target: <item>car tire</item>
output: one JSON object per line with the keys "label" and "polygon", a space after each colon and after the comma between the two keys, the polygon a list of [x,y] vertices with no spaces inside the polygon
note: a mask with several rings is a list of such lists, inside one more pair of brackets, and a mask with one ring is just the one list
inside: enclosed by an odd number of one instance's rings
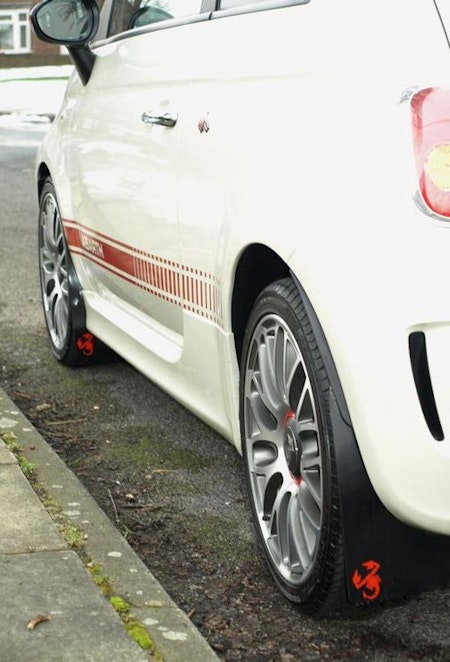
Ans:
{"label": "car tire", "polygon": [[333,446],[333,436],[328,414],[327,398],[329,383],[322,356],[314,336],[313,329],[298,289],[290,277],[267,286],[255,301],[245,332],[241,365],[240,400],[242,442],[246,479],[252,513],[263,552],[276,584],[284,596],[310,614],[325,615],[337,610],[345,601],[344,563],[338,489]]}
{"label": "car tire", "polygon": [[38,240],[40,280],[43,308],[52,351],[57,360],[68,366],[78,366],[90,364],[105,356],[105,348],[85,327],[85,311],[81,289],[70,255],[64,233],[62,221],[56,194],[52,181],[48,178],[45,182],[40,195]]}

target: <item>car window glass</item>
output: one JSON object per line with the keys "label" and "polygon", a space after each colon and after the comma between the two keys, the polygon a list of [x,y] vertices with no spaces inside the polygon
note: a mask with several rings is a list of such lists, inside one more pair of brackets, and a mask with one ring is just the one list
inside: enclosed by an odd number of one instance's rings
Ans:
{"label": "car window glass", "polygon": [[116,0],[113,5],[109,31],[109,36],[125,31],[166,20],[173,18],[179,18],[200,13],[202,0]]}

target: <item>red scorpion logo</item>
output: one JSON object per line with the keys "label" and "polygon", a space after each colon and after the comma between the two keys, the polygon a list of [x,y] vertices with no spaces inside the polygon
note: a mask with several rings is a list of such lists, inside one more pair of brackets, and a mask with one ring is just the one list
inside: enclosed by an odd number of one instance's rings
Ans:
{"label": "red scorpion logo", "polygon": [[381,565],[377,562],[373,560],[370,560],[363,563],[362,564],[366,571],[365,577],[355,570],[352,577],[353,584],[357,590],[362,590],[362,594],[365,599],[374,600],[379,596],[381,588],[380,587],[382,581],[378,572],[381,568]]}
{"label": "red scorpion logo", "polygon": [[95,347],[94,342],[94,336],[89,333],[85,333],[79,337],[76,343],[77,349],[82,352],[85,357],[90,357],[93,355]]}

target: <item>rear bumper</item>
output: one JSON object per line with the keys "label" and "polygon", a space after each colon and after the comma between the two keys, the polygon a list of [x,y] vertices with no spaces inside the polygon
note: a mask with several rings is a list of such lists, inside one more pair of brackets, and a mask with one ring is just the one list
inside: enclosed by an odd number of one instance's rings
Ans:
{"label": "rear bumper", "polygon": [[[375,491],[390,512],[405,523],[436,533],[450,535],[450,323],[417,325],[398,335],[396,341],[384,346],[378,342],[378,351],[373,350],[371,375],[363,377],[361,364],[359,365],[358,394],[350,398],[350,414],[365,467]],[[374,348],[373,342],[368,346]]]}

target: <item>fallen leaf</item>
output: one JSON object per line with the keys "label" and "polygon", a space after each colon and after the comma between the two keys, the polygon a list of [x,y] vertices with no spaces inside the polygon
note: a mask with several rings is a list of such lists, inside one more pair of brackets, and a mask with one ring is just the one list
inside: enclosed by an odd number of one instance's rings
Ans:
{"label": "fallen leaf", "polygon": [[51,405],[47,403],[44,403],[37,405],[35,408],[36,411],[41,412],[39,411],[44,411],[50,409],[51,409]]}
{"label": "fallen leaf", "polygon": [[50,620],[50,616],[46,615],[39,615],[29,621],[28,626],[28,630],[32,631],[33,630],[39,625],[42,623]]}

